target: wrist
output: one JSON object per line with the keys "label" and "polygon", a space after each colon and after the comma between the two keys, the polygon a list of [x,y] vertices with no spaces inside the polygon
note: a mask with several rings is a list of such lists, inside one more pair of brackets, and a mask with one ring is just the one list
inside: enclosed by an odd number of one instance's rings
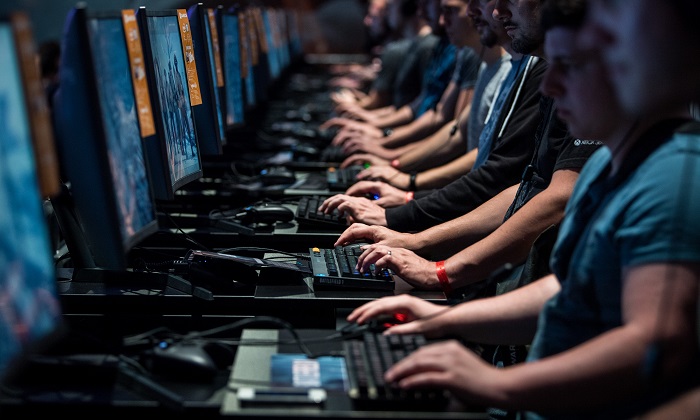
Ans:
{"label": "wrist", "polygon": [[416,183],[417,173],[414,171],[409,174],[409,183],[408,190],[411,191],[416,191]]}
{"label": "wrist", "polygon": [[451,294],[452,290],[450,282],[446,272],[445,265],[445,261],[443,260],[435,263],[436,270],[436,274],[441,288],[446,295]]}

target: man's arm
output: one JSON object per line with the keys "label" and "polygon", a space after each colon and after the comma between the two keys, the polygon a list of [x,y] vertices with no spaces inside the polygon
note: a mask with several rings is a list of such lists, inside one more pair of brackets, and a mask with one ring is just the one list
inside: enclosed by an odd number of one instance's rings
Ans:
{"label": "man's arm", "polygon": [[[700,264],[694,263],[664,264],[660,263],[627,268],[623,277],[622,314],[623,324],[563,353],[532,363],[515,366],[499,381],[503,395],[508,395],[508,401],[498,401],[499,406],[525,408],[545,412],[554,412],[560,407],[587,409],[593,406],[614,403],[641,392],[651,385],[662,389],[673,384],[674,378],[682,377],[693,362],[696,352],[696,311],[698,300],[698,276]],[[654,363],[659,375],[653,379],[645,374],[649,363]],[[649,353],[653,348],[669,350],[658,352],[658,360],[648,361]],[[668,273],[675,273],[671,282],[668,278]]]}
{"label": "man's arm", "polygon": [[456,158],[464,153],[465,147],[465,142],[459,130],[455,130],[454,122],[450,122],[428,137],[422,145],[402,154],[399,158],[399,167],[402,171],[421,170],[434,167],[437,165],[444,164]]}
{"label": "man's arm", "polygon": [[[525,260],[533,244],[539,235],[550,226],[560,223],[564,215],[564,210],[578,178],[578,171],[570,170],[559,170],[554,173],[551,183],[546,189],[536,195],[495,230],[471,246],[464,248],[464,239],[474,235],[457,223],[437,231],[435,241],[442,237],[441,245],[456,247],[462,242],[463,250],[446,260],[445,265],[446,272],[453,288],[460,287],[484,279],[495,270],[507,263],[519,263]],[[507,207],[502,213],[495,214],[491,217],[502,217]],[[427,230],[418,235],[426,234]]]}

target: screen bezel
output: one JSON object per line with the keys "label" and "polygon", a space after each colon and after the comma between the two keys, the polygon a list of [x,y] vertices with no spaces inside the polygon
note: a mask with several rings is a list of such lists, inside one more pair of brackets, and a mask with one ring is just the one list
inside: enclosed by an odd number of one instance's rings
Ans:
{"label": "screen bezel", "polygon": [[[73,204],[93,261],[86,262],[86,265],[115,270],[126,270],[128,266],[128,254],[133,247],[158,230],[155,202],[151,187],[147,189],[152,218],[131,235],[125,235],[123,220],[118,209],[119,201],[109,162],[109,145],[103,118],[102,104],[99,97],[97,75],[88,25],[91,19],[117,19],[121,22],[122,16],[120,11],[88,11],[83,7],[76,7],[69,13],[63,46],[60,88],[55,98],[57,137],[62,166],[67,175]],[[138,117],[134,117],[140,145],[145,153],[143,141],[140,134]],[[144,155],[145,181],[150,181],[148,164]],[[70,103],[76,109],[65,109],[61,106]],[[62,94],[70,97],[62,100]],[[75,68],[66,67],[72,64]]]}
{"label": "screen bezel", "polygon": [[222,100],[224,87],[218,87],[216,71],[211,65],[215,65],[214,50],[214,45],[209,24],[208,9],[201,2],[188,8],[188,14],[194,42],[195,58],[198,71],[200,88],[203,98],[203,103],[199,106],[194,107],[195,119],[201,154],[205,156],[210,155],[223,155],[223,147],[226,143],[226,126]]}
{"label": "screen bezel", "polygon": [[[163,112],[159,97],[159,81],[155,75],[154,62],[154,57],[149,30],[148,17],[171,17],[177,19],[178,13],[177,9],[155,10],[149,10],[142,6],[137,11],[137,15],[146,65],[146,71],[151,98],[152,107],[155,116],[154,120],[156,127],[156,135],[146,139],[146,150],[148,158],[154,177],[152,181],[156,200],[170,201],[174,199],[175,192],[187,184],[203,177],[202,155],[194,119],[194,111],[188,94],[185,95],[188,104],[194,130],[194,134],[197,147],[197,158],[198,170],[173,181],[173,175],[168,162],[166,131],[163,122],[162,116]],[[186,93],[190,91],[185,83],[184,89]],[[184,65],[184,54],[179,57]]]}

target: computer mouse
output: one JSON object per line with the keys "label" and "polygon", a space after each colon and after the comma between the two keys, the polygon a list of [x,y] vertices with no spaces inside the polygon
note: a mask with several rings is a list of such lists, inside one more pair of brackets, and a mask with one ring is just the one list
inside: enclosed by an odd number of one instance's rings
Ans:
{"label": "computer mouse", "polygon": [[242,213],[239,218],[244,224],[257,223],[272,224],[278,222],[291,222],[295,217],[293,210],[282,205],[276,204],[258,204],[260,205],[249,206],[244,208]]}
{"label": "computer mouse", "polygon": [[259,178],[263,185],[267,186],[274,185],[290,185],[296,183],[296,177],[294,173],[288,169],[284,167],[273,167],[264,169],[260,173]]}
{"label": "computer mouse", "polygon": [[393,326],[398,324],[405,323],[406,319],[404,314],[383,314],[373,318],[372,318],[367,322],[363,324],[351,323],[345,325],[340,330],[343,335],[351,335],[360,334],[366,332],[380,333]]}
{"label": "computer mouse", "polygon": [[207,381],[212,379],[220,370],[229,367],[233,361],[233,353],[232,349],[227,350],[219,344],[202,341],[189,341],[172,343],[167,341],[161,341],[144,355],[144,364],[153,374],[189,381]]}

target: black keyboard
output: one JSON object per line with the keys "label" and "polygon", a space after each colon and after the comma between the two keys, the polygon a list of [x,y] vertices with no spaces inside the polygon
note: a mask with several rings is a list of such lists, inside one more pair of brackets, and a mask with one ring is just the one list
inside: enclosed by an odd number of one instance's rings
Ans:
{"label": "black keyboard", "polygon": [[346,156],[343,150],[342,146],[328,145],[321,151],[321,155],[320,157],[321,161],[326,162],[342,162]]}
{"label": "black keyboard", "polygon": [[395,407],[407,410],[433,410],[444,408],[449,400],[448,392],[433,389],[425,390],[402,390],[392,383],[385,382],[383,376],[387,369],[420,347],[428,343],[423,335],[416,334],[394,335],[383,335],[379,332],[367,331],[360,337],[348,339],[343,342],[343,348],[348,377],[348,395],[358,408],[372,408],[383,409]]}
{"label": "black keyboard", "polygon": [[298,202],[296,214],[296,220],[300,227],[306,227],[329,228],[341,231],[347,228],[347,222],[345,216],[341,214],[336,208],[331,214],[326,214],[322,212],[318,211],[318,206],[328,197],[314,196],[302,196]]}
{"label": "black keyboard", "polygon": [[356,269],[357,257],[364,252],[360,249],[361,243],[344,246],[338,246],[334,248],[309,248],[313,278],[313,285],[319,287],[354,288],[385,290],[394,290],[395,284],[394,273],[390,270],[385,268],[379,269],[372,264],[367,272],[361,273]]}
{"label": "black keyboard", "polygon": [[365,168],[360,165],[355,165],[344,168],[329,167],[326,172],[326,177],[328,185],[328,189],[331,191],[339,191],[344,192],[351,186],[357,182],[357,175]]}

